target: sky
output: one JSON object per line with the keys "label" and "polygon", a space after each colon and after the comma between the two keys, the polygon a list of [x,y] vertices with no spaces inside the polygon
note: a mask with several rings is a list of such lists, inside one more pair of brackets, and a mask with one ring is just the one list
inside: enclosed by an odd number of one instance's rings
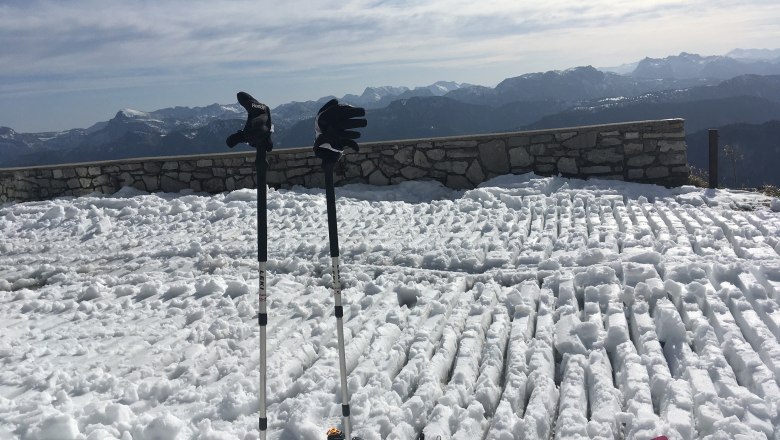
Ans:
{"label": "sky", "polygon": [[148,111],[169,107],[233,103],[236,92],[243,89],[271,107],[287,102],[362,93],[366,86],[424,86],[439,80],[494,86],[503,79],[531,72],[564,69],[581,65],[610,66],[687,52],[719,56],[735,48],[780,48],[780,3],[775,0],[726,1],[722,0],[599,0],[497,1],[451,0],[345,0],[340,2],[304,0],[69,0],[0,0],[0,124],[22,133],[82,128],[110,119],[122,107]]}

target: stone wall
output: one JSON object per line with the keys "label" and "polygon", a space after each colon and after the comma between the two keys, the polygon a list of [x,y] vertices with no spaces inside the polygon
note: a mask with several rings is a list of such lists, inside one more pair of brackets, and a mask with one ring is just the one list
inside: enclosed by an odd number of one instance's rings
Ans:
{"label": "stone wall", "polygon": [[[360,145],[360,152],[349,151],[336,167],[335,178],[336,183],[367,183],[384,186],[407,180],[437,180],[452,188],[472,188],[486,180],[502,174],[534,172],[541,175],[559,174],[567,177],[613,179],[676,186],[686,183],[689,172],[682,119],[671,119],[522,132],[368,143]],[[192,156],[163,157],[0,170],[0,201],[27,201],[70,195],[75,196],[96,192],[113,193],[125,185],[151,192],[175,192],[186,189],[214,193],[234,189],[255,187],[254,152],[243,152]],[[319,161],[308,147],[269,152],[268,184],[275,187],[299,185],[313,187],[325,185]]]}

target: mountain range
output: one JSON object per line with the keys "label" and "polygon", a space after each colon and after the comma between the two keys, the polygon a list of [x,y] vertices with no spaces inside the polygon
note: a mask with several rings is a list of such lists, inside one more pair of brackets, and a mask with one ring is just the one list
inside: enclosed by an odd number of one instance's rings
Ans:
{"label": "mountain range", "polygon": [[[698,143],[698,133],[709,128],[727,127],[744,149],[765,148],[771,137],[759,134],[777,129],[770,121],[780,121],[780,50],[736,49],[725,56],[704,56],[686,53],[659,59],[647,58],[615,68],[578,67],[561,71],[531,73],[505,79],[494,87],[440,81],[425,87],[367,87],[362,94],[347,94],[339,100],[366,108],[369,125],[363,131],[362,141],[401,139],[545,128],[675,117],[684,117],[691,147],[690,162],[700,167],[698,155],[692,150]],[[205,107],[175,107],[146,112],[129,109],[121,109],[110,120],[97,123],[88,128],[46,133],[18,133],[8,127],[0,127],[0,167],[26,166],[149,156],[225,152],[224,139],[244,125],[245,111],[237,104],[213,104]],[[311,145],[314,114],[332,95],[315,100],[282,104],[272,109],[275,130],[274,141],[277,148]],[[757,182],[745,180],[742,184],[778,183],[771,174],[744,174]],[[750,138],[751,142],[741,142],[740,136]]]}

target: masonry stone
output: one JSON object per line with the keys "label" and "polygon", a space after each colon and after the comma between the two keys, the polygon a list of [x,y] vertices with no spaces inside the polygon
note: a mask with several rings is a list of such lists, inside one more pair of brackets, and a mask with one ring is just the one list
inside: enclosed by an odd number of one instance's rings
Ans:
{"label": "masonry stone", "polygon": [[445,155],[445,150],[441,149],[431,149],[426,152],[427,155],[431,160],[436,161],[443,159]]}
{"label": "masonry stone", "polygon": [[597,174],[608,173],[614,171],[608,166],[591,166],[589,167],[581,167],[580,169],[581,173],[588,175]]}
{"label": "masonry stone", "polygon": [[557,165],[558,171],[563,174],[568,174],[573,175],[578,174],[579,171],[577,165],[575,158],[569,158],[563,157],[558,160]]}
{"label": "masonry stone", "polygon": [[466,172],[466,176],[472,184],[476,185],[483,182],[485,179],[485,175],[478,161],[474,160],[468,168]]}
{"label": "masonry stone", "polygon": [[644,155],[632,157],[627,160],[627,165],[640,167],[648,165],[655,161],[655,156],[648,154],[644,154]]}
{"label": "masonry stone", "polygon": [[[471,188],[490,178],[510,172],[521,173],[533,170],[541,174],[559,173],[584,179],[590,175],[631,180],[647,180],[666,185],[685,184],[689,172],[682,120],[614,124],[588,127],[528,132],[504,133],[387,143],[378,142],[362,144],[360,152],[347,152],[335,170],[334,181],[340,184],[366,182],[380,184],[430,178],[458,188]],[[255,185],[254,152],[203,155],[158,159],[153,158],[129,159],[114,162],[6,170],[0,169],[0,200],[32,200],[69,194],[79,195],[95,191],[110,192],[127,185],[150,191],[185,189],[190,188],[196,191],[218,192]],[[272,151],[268,155],[268,184],[275,187],[287,187],[293,185],[322,186],[321,162],[308,148]]]}
{"label": "masonry stone", "polygon": [[580,149],[592,148],[596,146],[597,136],[597,132],[593,131],[581,133],[574,137],[562,142],[563,146],[567,148]]}
{"label": "masonry stone", "polygon": [[518,147],[528,146],[530,144],[530,140],[528,137],[514,136],[513,137],[509,137],[507,140],[507,144],[509,148]]}
{"label": "masonry stone", "polygon": [[578,134],[576,131],[572,131],[574,132],[568,132],[558,133],[555,135],[555,139],[559,142],[565,141],[574,137]]}
{"label": "masonry stone", "polygon": [[664,167],[658,166],[660,167],[651,167],[646,170],[646,174],[648,178],[654,179],[669,176],[669,167]]}
{"label": "masonry stone", "polygon": [[413,180],[418,179],[426,175],[427,173],[425,170],[411,166],[407,166],[400,170],[401,175],[407,180]]}
{"label": "masonry stone", "polygon": [[624,152],[626,156],[641,154],[643,151],[643,144],[637,143],[627,143],[624,147]]}
{"label": "masonry stone", "polygon": [[365,176],[369,176],[374,169],[376,169],[376,166],[372,161],[368,160],[363,160],[361,164],[362,175]]}
{"label": "masonry stone", "polygon": [[644,177],[644,169],[639,168],[641,169],[629,169],[628,172],[628,178],[631,179],[640,179]]}
{"label": "masonry stone", "polygon": [[448,187],[455,189],[469,189],[475,187],[465,176],[455,175],[448,175],[445,184]]}
{"label": "masonry stone", "polygon": [[413,162],[415,166],[423,168],[428,168],[430,167],[430,163],[425,154],[423,151],[418,150],[414,154],[414,160]]}
{"label": "masonry stone", "polygon": [[533,158],[529,155],[527,149],[520,147],[518,148],[514,148],[509,150],[509,161],[511,167],[525,167],[529,166],[533,162]]}
{"label": "masonry stone", "polygon": [[372,185],[383,186],[389,184],[389,179],[383,174],[382,174],[381,170],[376,170],[370,174],[368,179],[368,183]]}

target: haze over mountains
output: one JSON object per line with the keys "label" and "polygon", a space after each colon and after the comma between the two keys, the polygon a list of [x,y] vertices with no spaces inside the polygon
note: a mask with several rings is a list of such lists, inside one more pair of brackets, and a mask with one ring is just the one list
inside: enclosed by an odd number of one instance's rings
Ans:
{"label": "haze over mountains", "polygon": [[[703,168],[706,162],[706,137],[701,134],[705,129],[724,127],[722,139],[744,152],[744,159],[738,164],[729,164],[729,170],[740,169],[724,183],[755,186],[765,183],[780,183],[772,170],[780,166],[780,139],[776,136],[780,119],[780,49],[737,49],[724,56],[703,56],[685,53],[660,59],[646,58],[638,62],[612,68],[577,67],[568,70],[526,74],[507,79],[492,87],[441,81],[424,87],[367,87],[361,95],[346,94],[340,100],[367,108],[369,125],[363,132],[362,141],[401,139],[573,126],[636,120],[680,117],[686,119],[690,163]],[[238,104],[212,105],[197,108],[176,107],[147,112],[123,108],[111,119],[88,128],[46,133],[18,133],[8,127],[0,127],[0,167],[24,166],[151,156],[189,154],[228,151],[223,141],[226,137],[243,126],[245,112]],[[313,115],[332,95],[311,101],[286,103],[272,109],[276,149],[311,145],[313,134]],[[751,168],[751,159],[761,157],[761,167]]]}

